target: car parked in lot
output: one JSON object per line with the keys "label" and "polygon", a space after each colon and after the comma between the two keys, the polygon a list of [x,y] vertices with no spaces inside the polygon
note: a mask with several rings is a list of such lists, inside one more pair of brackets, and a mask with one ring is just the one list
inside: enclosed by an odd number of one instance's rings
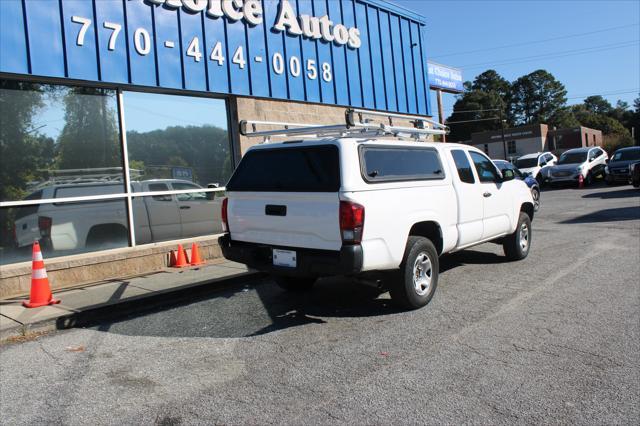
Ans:
{"label": "car parked in lot", "polygon": [[530,188],[508,171],[503,175],[483,152],[467,145],[397,140],[376,136],[333,136],[262,144],[250,147],[227,184],[227,198],[223,201],[222,216],[227,233],[219,239],[224,257],[271,274],[280,287],[290,290],[309,289],[320,276],[347,275],[366,281],[386,283],[395,302],[403,307],[411,309],[426,305],[432,299],[438,280],[440,255],[491,241],[502,243],[506,256],[514,260],[524,259],[530,250],[534,209]]}
{"label": "car parked in lot", "polygon": [[534,202],[534,210],[538,211],[540,207],[540,185],[537,179],[533,178],[530,174],[525,174],[519,170],[516,166],[509,162],[505,160],[493,160],[493,161],[503,174],[508,170],[512,171],[515,175],[516,178],[521,180],[525,182],[531,191]]}
{"label": "car parked in lot", "polygon": [[603,177],[605,172],[604,170],[607,163],[608,156],[606,152],[599,147],[585,147],[567,150],[561,155],[556,165],[549,168],[545,178],[545,183],[553,184],[572,183],[576,184],[583,180],[585,185],[589,185],[598,177]]}
{"label": "car parked in lot", "polygon": [[614,152],[605,168],[605,182],[610,185],[616,183],[629,183],[631,179],[630,167],[632,163],[640,161],[640,147],[627,147],[618,149]]}
{"label": "car parked in lot", "polygon": [[634,188],[640,188],[640,162],[635,162],[637,163],[633,163],[628,167],[630,167],[631,183],[632,184]]}
{"label": "car parked in lot", "polygon": [[556,164],[558,159],[555,155],[549,152],[539,152],[537,153],[523,155],[515,160],[515,165],[521,173],[531,176],[536,179],[538,183],[542,182],[542,176],[541,172],[543,168],[552,166]]}

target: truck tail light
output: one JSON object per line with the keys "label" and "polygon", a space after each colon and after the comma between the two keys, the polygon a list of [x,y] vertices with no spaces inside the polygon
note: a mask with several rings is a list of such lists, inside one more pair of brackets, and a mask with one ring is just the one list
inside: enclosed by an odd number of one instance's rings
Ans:
{"label": "truck tail light", "polygon": [[52,219],[49,217],[39,216],[38,219],[38,226],[40,233],[41,237],[51,237]]}
{"label": "truck tail light", "polygon": [[362,239],[365,214],[365,210],[363,206],[356,203],[345,201],[340,201],[340,226],[342,241],[346,244],[359,244]]}
{"label": "truck tail light", "polygon": [[229,230],[228,219],[228,198],[224,198],[222,202],[222,206],[221,215],[223,231],[226,232],[230,231]]}

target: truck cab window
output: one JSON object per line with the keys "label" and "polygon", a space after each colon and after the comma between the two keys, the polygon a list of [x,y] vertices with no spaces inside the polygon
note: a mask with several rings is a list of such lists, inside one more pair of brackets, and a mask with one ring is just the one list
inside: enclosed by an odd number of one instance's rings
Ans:
{"label": "truck cab window", "polygon": [[[178,201],[207,201],[206,193],[202,192],[203,193],[197,192],[199,193],[194,193],[178,194],[177,197]],[[175,182],[171,184],[175,190],[185,190],[202,189],[198,186],[193,184],[185,183]]]}
{"label": "truck cab window", "polygon": [[[165,191],[169,191],[169,189],[167,185],[163,183],[151,183],[153,184],[149,184],[149,191],[156,192]],[[152,196],[153,200],[158,201],[168,201],[168,202],[172,201],[172,196],[170,195],[159,195],[157,196]]]}
{"label": "truck cab window", "polygon": [[462,182],[471,184],[475,183],[475,179],[468,158],[463,150],[452,150],[451,153],[455,163],[458,173],[459,178]]}
{"label": "truck cab window", "polygon": [[491,161],[486,157],[476,152],[470,151],[470,155],[474,163],[474,165],[478,174],[480,182],[490,182],[497,183],[499,175],[495,167]]}

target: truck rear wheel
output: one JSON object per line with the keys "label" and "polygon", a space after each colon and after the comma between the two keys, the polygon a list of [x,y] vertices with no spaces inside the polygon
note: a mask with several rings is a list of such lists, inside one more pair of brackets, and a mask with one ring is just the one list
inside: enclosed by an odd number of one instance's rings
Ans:
{"label": "truck rear wheel", "polygon": [[290,292],[297,292],[308,291],[312,289],[317,279],[316,278],[306,277],[300,278],[296,277],[280,276],[277,275],[272,277],[275,282],[279,286],[283,289]]}
{"label": "truck rear wheel", "polygon": [[424,306],[429,303],[436,289],[439,275],[439,262],[437,250],[432,242],[427,238],[416,236],[410,236],[408,240],[403,261],[400,266],[398,277],[395,282],[391,284],[390,293],[393,302],[405,309],[416,309]]}
{"label": "truck rear wheel", "polygon": [[530,217],[524,212],[520,212],[519,220],[516,228],[514,232],[503,239],[503,247],[506,257],[510,260],[521,260],[527,257],[532,240],[531,221]]}

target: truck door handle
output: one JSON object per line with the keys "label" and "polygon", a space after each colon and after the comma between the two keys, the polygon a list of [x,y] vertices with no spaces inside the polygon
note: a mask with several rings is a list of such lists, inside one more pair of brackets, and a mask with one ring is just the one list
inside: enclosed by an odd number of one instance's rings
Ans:
{"label": "truck door handle", "polygon": [[486,198],[487,198],[493,195],[491,194],[493,193],[487,192],[486,192],[482,195]]}
{"label": "truck door handle", "polygon": [[179,209],[184,210],[192,208],[189,206],[180,206]]}

